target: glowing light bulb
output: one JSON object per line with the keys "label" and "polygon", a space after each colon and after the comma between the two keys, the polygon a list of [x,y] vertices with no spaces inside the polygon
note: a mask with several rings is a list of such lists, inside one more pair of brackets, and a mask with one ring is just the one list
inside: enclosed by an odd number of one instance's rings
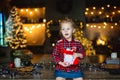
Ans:
{"label": "glowing light bulb", "polygon": [[106,15],[107,19],[109,16],[110,15]]}
{"label": "glowing light bulb", "polygon": [[116,22],[115,25],[118,25]]}
{"label": "glowing light bulb", "polygon": [[19,10],[22,12],[23,12],[23,9]]}
{"label": "glowing light bulb", "polygon": [[94,13],[95,12],[91,12],[92,16]]}
{"label": "glowing light bulb", "polygon": [[87,28],[89,25],[90,24],[86,24]]}
{"label": "glowing light bulb", "polygon": [[46,19],[43,19],[44,24],[46,21]]}
{"label": "glowing light bulb", "polygon": [[102,24],[107,25],[107,23],[105,22]]}
{"label": "glowing light bulb", "polygon": [[93,28],[92,24],[90,27]]}
{"label": "glowing light bulb", "polygon": [[102,26],[98,26],[99,30],[101,27]]}
{"label": "glowing light bulb", "polygon": [[94,25],[94,28],[96,28],[96,25]]}
{"label": "glowing light bulb", "polygon": [[34,24],[31,28],[31,30],[35,28]]}
{"label": "glowing light bulb", "polygon": [[55,45],[55,43],[52,43],[53,48]]}
{"label": "glowing light bulb", "polygon": [[27,31],[28,31],[30,30],[26,27],[23,28]]}
{"label": "glowing light bulb", "polygon": [[109,3],[107,6],[108,7],[110,7]]}
{"label": "glowing light bulb", "polygon": [[88,9],[90,8],[86,8],[86,11],[90,10]]}
{"label": "glowing light bulb", "polygon": [[113,26],[111,26],[111,29],[113,29]]}
{"label": "glowing light bulb", "polygon": [[106,26],[103,26],[103,28],[106,28]]}
{"label": "glowing light bulb", "polygon": [[36,7],[35,9],[36,13],[38,10]]}
{"label": "glowing light bulb", "polygon": [[115,9],[118,7],[114,6],[114,10]]}
{"label": "glowing light bulb", "polygon": [[42,24],[42,26],[45,26],[45,24]]}
{"label": "glowing light bulb", "polygon": [[31,11],[30,14],[31,15],[34,13]]}
{"label": "glowing light bulb", "polygon": [[94,11],[96,8],[97,7],[93,7]]}
{"label": "glowing light bulb", "polygon": [[99,14],[102,14],[101,10],[100,12],[99,10]]}
{"label": "glowing light bulb", "polygon": [[101,7],[102,11],[104,8],[105,7]]}
{"label": "glowing light bulb", "polygon": [[118,13],[120,13],[120,10],[118,10]]}
{"label": "glowing light bulb", "polygon": [[41,24],[40,24],[35,28],[40,28],[41,26]]}
{"label": "glowing light bulb", "polygon": [[89,12],[85,12],[85,15],[89,14],[87,13]]}
{"label": "glowing light bulb", "polygon": [[28,9],[26,9],[26,12],[28,12]]}
{"label": "glowing light bulb", "polygon": [[115,13],[116,12],[112,12],[113,16]]}

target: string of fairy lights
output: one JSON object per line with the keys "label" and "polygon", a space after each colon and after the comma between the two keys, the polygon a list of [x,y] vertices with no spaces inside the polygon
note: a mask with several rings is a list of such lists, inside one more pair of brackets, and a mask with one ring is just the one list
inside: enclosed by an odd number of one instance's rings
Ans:
{"label": "string of fairy lights", "polygon": [[114,22],[116,23],[112,23],[102,22],[104,23],[99,23],[93,24],[95,23],[91,24],[93,23],[88,23],[87,22],[86,27],[94,28],[103,29],[111,28],[109,29],[116,29],[114,28],[118,29],[119,27],[118,23]]}
{"label": "string of fairy lights", "polygon": [[[45,14],[45,9],[47,8],[43,7],[40,7],[42,8],[21,8],[17,9],[19,10],[19,13],[22,17],[27,19],[27,21],[31,20],[31,22],[39,22],[39,20],[44,18]],[[23,18],[23,20],[24,20],[24,19]]]}
{"label": "string of fairy lights", "polygon": [[[89,15],[89,14],[94,15],[95,13],[98,13],[99,15],[101,15],[105,9],[110,9],[110,10],[113,9],[114,11],[111,11],[111,15],[120,14],[120,9],[117,7],[116,6],[112,6],[110,7],[109,3],[106,7],[101,7],[100,9],[97,9],[97,7],[92,7],[93,10],[92,9],[90,13],[88,11],[90,11],[91,8],[86,8],[86,12],[85,13],[86,15]],[[105,15],[106,17],[110,17],[110,14]],[[95,12],[95,10],[99,10],[97,12]],[[112,7],[113,7],[113,8]],[[93,11],[94,11],[94,12]]]}
{"label": "string of fairy lights", "polygon": [[[40,29],[38,28],[45,27],[45,23],[40,23],[42,24],[34,24],[29,27],[28,26],[24,26],[24,30],[32,34],[33,32],[33,30]],[[24,23],[23,25],[25,25]]]}
{"label": "string of fairy lights", "polygon": [[[89,23],[86,24],[86,27],[95,28],[102,29],[100,28],[104,29],[108,28],[108,27],[112,29],[117,28],[119,28],[120,24],[120,7],[110,5],[110,4],[105,5],[107,6],[98,7],[92,6],[94,7],[90,7],[88,8],[87,6],[85,13],[85,15],[88,20],[88,23],[89,21],[91,22]],[[95,22],[99,22],[100,24],[99,25]],[[92,21],[92,23],[96,23],[95,24],[91,24]],[[89,19],[93,18],[92,19],[92,20]]]}

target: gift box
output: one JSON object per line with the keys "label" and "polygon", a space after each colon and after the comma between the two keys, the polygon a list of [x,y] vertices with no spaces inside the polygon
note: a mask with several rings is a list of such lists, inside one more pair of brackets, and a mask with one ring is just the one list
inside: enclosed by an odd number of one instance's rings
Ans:
{"label": "gift box", "polygon": [[78,58],[74,58],[73,55],[75,52],[75,51],[76,50],[72,49],[66,48],[68,49],[62,49],[61,51],[64,55],[64,61],[66,64],[75,65],[79,64],[79,62]]}

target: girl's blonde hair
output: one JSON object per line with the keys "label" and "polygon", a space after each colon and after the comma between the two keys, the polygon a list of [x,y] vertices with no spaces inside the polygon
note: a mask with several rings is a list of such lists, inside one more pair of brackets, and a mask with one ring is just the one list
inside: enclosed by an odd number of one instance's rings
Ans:
{"label": "girl's blonde hair", "polygon": [[68,18],[66,18],[60,22],[60,27],[61,29],[61,24],[66,23],[70,23],[73,28],[77,27],[76,26],[73,20]]}
{"label": "girl's blonde hair", "polygon": [[[62,20],[59,24],[60,25],[59,28],[59,32],[61,28],[61,24],[66,23],[70,23],[73,28],[75,29],[76,25],[72,19],[66,18]],[[62,35],[60,31],[59,33],[62,38]]]}

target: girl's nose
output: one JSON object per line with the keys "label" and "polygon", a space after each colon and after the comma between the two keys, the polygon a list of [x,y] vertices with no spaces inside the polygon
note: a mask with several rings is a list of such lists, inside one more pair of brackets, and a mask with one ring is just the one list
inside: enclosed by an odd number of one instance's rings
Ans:
{"label": "girl's nose", "polygon": [[69,31],[67,30],[66,28],[65,32]]}

